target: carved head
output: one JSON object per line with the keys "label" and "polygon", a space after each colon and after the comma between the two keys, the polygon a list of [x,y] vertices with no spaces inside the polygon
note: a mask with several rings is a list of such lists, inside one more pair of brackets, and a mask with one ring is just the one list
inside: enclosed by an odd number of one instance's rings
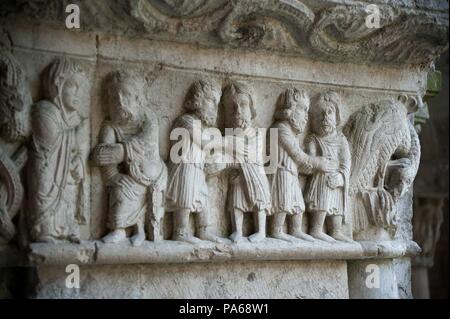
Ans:
{"label": "carved head", "polygon": [[312,128],[315,133],[321,136],[325,136],[333,133],[337,128],[341,121],[340,116],[340,105],[342,104],[340,95],[333,91],[329,91],[324,93],[319,94],[312,110]]}
{"label": "carved head", "polygon": [[210,80],[196,80],[190,87],[186,96],[184,104],[184,108],[189,111],[194,112],[200,119],[204,123],[208,126],[212,126],[215,125],[217,119],[218,105],[220,99],[221,91],[220,86],[216,83]]}
{"label": "carved head", "polygon": [[400,94],[398,97],[398,101],[402,104],[404,105],[406,113],[411,114],[416,112],[420,109],[424,107],[423,100],[422,102],[422,97],[419,95],[414,95],[416,96],[404,94]]}
{"label": "carved head", "polygon": [[144,105],[144,79],[138,75],[128,71],[120,70],[109,73],[106,79],[106,88],[108,109],[110,120],[114,122],[123,124],[138,121],[141,117]]}
{"label": "carved head", "polygon": [[85,88],[88,81],[85,73],[80,63],[74,59],[66,57],[57,57],[50,65],[47,70],[46,76],[44,80],[44,87],[47,98],[60,108],[65,119],[73,113],[77,113],[80,117],[87,117],[86,113],[87,109],[86,100],[84,100],[87,96]]}
{"label": "carved head", "polygon": [[225,88],[222,98],[226,111],[227,119],[226,117],[227,127],[240,128],[246,128],[252,126],[252,121],[256,116],[256,112],[253,92],[251,90],[248,86],[242,83],[237,82],[233,82]]}
{"label": "carved head", "polygon": [[29,112],[32,101],[25,74],[19,62],[6,50],[0,50],[0,133],[1,137],[10,142],[14,142],[24,138],[29,134]]}
{"label": "carved head", "polygon": [[278,99],[274,116],[274,120],[284,121],[288,121],[295,132],[299,133],[303,132],[306,126],[308,119],[308,113],[310,104],[310,100],[308,95],[306,91],[295,88],[289,88],[281,94]]}

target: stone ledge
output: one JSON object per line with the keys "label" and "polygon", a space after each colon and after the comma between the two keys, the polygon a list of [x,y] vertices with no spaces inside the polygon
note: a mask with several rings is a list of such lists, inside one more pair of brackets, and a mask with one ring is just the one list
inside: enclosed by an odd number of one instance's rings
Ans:
{"label": "stone ledge", "polygon": [[166,241],[160,243],[146,242],[141,247],[134,247],[127,243],[117,245],[105,244],[99,241],[90,241],[79,244],[53,244],[35,243],[30,245],[29,264],[36,266],[43,266],[64,265],[72,263],[91,265],[126,264],[185,263],[212,262],[241,261],[256,261],[260,260],[269,261],[292,260],[347,260],[370,259],[382,259],[412,256],[420,252],[419,246],[414,241],[389,241],[342,243],[331,244],[325,243],[306,243],[292,244],[273,239],[267,239],[264,243],[256,244],[249,243],[235,244],[222,244],[206,243],[199,245],[192,245],[180,242]]}

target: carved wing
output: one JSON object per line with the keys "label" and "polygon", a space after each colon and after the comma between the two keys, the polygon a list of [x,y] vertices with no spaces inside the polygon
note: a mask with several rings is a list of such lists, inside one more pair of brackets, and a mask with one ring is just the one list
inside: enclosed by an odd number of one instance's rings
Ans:
{"label": "carved wing", "polygon": [[369,223],[385,227],[392,226],[395,213],[395,204],[392,195],[384,189],[386,170],[389,162],[398,149],[409,149],[411,144],[411,138],[406,117],[402,112],[402,106],[394,100],[388,100],[366,106],[352,115],[344,130],[350,146],[352,161],[352,169],[350,177],[350,194],[355,196],[354,219],[354,230],[360,230],[366,228]]}

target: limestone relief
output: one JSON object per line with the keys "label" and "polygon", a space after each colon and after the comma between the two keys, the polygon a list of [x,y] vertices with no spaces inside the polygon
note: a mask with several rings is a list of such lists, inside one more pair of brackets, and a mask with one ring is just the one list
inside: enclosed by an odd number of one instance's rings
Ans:
{"label": "limestone relief", "polygon": [[4,47],[0,51],[0,136],[3,141],[0,141],[0,241],[10,241],[16,233],[16,227],[12,221],[18,213],[23,204],[24,194],[24,190],[21,179],[21,171],[25,164],[28,156],[26,147],[23,143],[29,132],[29,112],[31,104],[31,97],[23,68],[13,55]]}
{"label": "limestone relief", "polygon": [[420,157],[420,146],[417,134],[407,117],[409,113],[416,111],[422,100],[411,96],[401,95],[397,100],[393,99],[372,103],[362,108],[351,116],[344,130],[351,148],[352,166],[350,177],[350,190],[353,206],[353,226],[356,233],[376,227],[394,231],[397,221],[397,214],[396,205],[412,184],[418,169]]}
{"label": "limestone relief", "polygon": [[62,241],[80,242],[79,223],[85,222],[85,207],[83,207],[85,192],[85,171],[84,154],[82,154],[80,145],[87,142],[80,138],[81,132],[84,128],[86,117],[87,89],[85,85],[88,81],[85,73],[79,61],[69,58],[61,57],[52,62],[44,73],[43,85],[46,98],[32,105],[31,124],[32,131],[28,169],[29,207],[31,214],[30,219],[31,235],[34,241],[40,242],[55,243]]}
{"label": "limestone relief", "polygon": [[144,80],[140,76],[124,71],[115,71],[108,75],[105,81],[105,91],[108,114],[107,119],[103,122],[99,138],[99,144],[95,147],[94,154],[95,163],[101,167],[103,177],[108,189],[108,226],[111,232],[102,239],[106,243],[118,243],[126,238],[126,232],[127,228],[133,228],[132,244],[139,247],[146,238],[146,225],[149,230],[149,237],[155,241],[159,241],[163,239],[161,222],[164,214],[164,203],[167,178],[167,169],[159,154],[159,126],[156,114],[146,106],[144,96]]}
{"label": "limestone relief", "polygon": [[[420,153],[417,135],[407,116],[421,105],[420,97],[401,95],[396,99],[372,103],[359,109],[342,125],[341,110],[344,106],[339,93],[325,90],[311,101],[307,91],[291,87],[281,92],[276,103],[271,128],[276,130],[276,168],[268,173],[261,132],[254,124],[257,110],[255,95],[246,83],[231,81],[222,92],[221,85],[210,79],[195,80],[189,87],[183,103],[184,112],[172,124],[170,154],[166,165],[160,154],[158,117],[148,105],[145,93],[146,81],[138,73],[120,70],[109,73],[104,79],[102,93],[106,114],[91,158],[100,169],[107,194],[107,216],[109,233],[101,239],[106,243],[120,243],[131,233],[131,243],[137,247],[147,239],[157,242],[165,238],[163,223],[166,212],[173,213],[171,240],[197,244],[205,240],[224,244],[228,240],[217,235],[211,224],[211,204],[207,181],[208,176],[220,173],[228,178],[228,193],[225,200],[232,228],[230,238],[235,244],[244,241],[243,228],[245,213],[252,213],[254,232],[248,239],[252,242],[260,242],[266,238],[266,221],[269,237],[291,242],[323,240],[327,242],[352,241],[351,235],[344,234],[343,224],[351,224],[355,235],[372,227],[394,231],[396,224],[396,205],[412,184],[418,168]],[[29,217],[32,241],[55,243],[62,241],[81,242],[79,226],[87,222],[85,202],[86,158],[82,148],[88,142],[80,138],[86,126],[87,80],[85,72],[77,60],[62,57],[55,60],[45,71],[43,81],[46,98],[31,106],[31,137],[27,178],[29,190],[27,206],[31,212]],[[20,170],[27,158],[26,148],[19,142],[27,136],[31,99],[21,67],[6,50],[1,60],[5,75],[2,81],[2,138],[9,143],[18,142],[19,146],[10,154],[1,149],[1,199],[2,237],[9,241],[16,231],[12,220],[21,206],[24,192],[20,179]],[[214,149],[224,146],[226,162],[214,162],[205,151],[205,144]],[[202,133],[207,129],[217,129],[220,138],[214,140],[207,134],[195,135],[196,124]],[[220,107],[225,117],[225,135],[216,127]],[[172,139],[178,129],[188,137],[181,143]],[[305,232],[303,219],[307,213],[309,227]],[[195,219],[194,234],[190,228],[190,217]],[[172,157],[173,152],[181,154],[178,160]]]}

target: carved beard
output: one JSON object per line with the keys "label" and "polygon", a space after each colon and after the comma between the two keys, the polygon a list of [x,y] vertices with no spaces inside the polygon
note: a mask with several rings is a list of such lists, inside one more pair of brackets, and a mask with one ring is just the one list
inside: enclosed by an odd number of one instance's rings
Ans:
{"label": "carved beard", "polygon": [[119,124],[128,124],[137,122],[139,117],[131,111],[122,108],[118,113],[114,115],[114,122],[118,123]]}
{"label": "carved beard", "polygon": [[251,127],[251,121],[250,119],[237,116],[236,115],[234,122],[234,127],[237,128],[245,129],[246,128]]}
{"label": "carved beard", "polygon": [[320,135],[324,136],[332,134],[336,129],[336,125],[333,124],[328,122],[329,121],[323,121],[321,124],[320,128],[319,126],[319,131]]}
{"label": "carved beard", "polygon": [[291,126],[294,131],[294,132],[298,134],[303,132],[303,128],[300,122],[296,119],[292,117],[289,120],[289,122]]}
{"label": "carved beard", "polygon": [[215,125],[216,123],[216,117],[212,116],[208,116],[208,115],[204,113],[206,112],[198,111],[197,110],[196,114],[202,122],[203,123],[207,126],[210,127]]}

